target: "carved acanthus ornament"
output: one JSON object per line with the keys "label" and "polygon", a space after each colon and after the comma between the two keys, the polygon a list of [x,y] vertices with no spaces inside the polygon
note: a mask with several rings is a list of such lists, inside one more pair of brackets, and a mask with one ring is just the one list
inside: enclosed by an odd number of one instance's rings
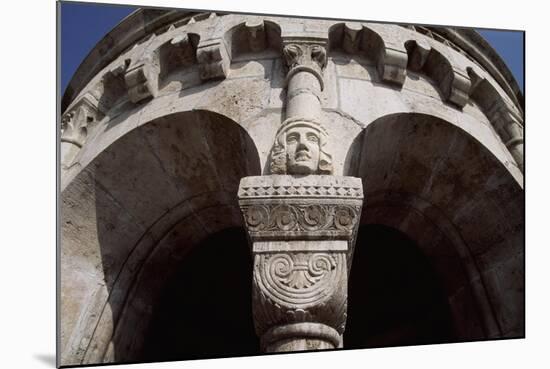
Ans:
{"label": "carved acanthus ornament", "polygon": [[314,75],[318,80],[322,90],[324,88],[324,84],[322,76],[322,70],[326,67],[327,57],[325,42],[321,41],[314,42],[302,40],[301,42],[291,41],[285,44],[283,48],[283,53],[284,59],[289,70],[287,74],[287,80],[289,80],[297,73],[301,71],[305,71]]}

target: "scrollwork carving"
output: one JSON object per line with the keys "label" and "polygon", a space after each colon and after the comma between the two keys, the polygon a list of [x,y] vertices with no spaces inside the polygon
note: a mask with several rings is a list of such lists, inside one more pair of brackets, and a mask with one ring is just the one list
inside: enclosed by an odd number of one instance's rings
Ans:
{"label": "scrollwork carving", "polygon": [[287,203],[283,204],[271,203],[269,204],[247,205],[241,205],[247,227],[253,238],[274,237],[279,233],[283,236],[314,236],[316,232],[322,232],[336,236],[346,236],[353,232],[358,223],[361,205],[329,204]]}
{"label": "scrollwork carving", "polygon": [[267,298],[279,305],[291,309],[305,309],[319,304],[332,297],[332,290],[338,285],[338,281],[346,272],[344,253],[326,253],[281,253],[279,254],[260,254],[256,259],[254,279],[256,284]]}
{"label": "scrollwork carving", "polygon": [[268,210],[264,207],[260,206],[250,206],[245,212],[245,221],[248,226],[250,230],[257,231],[262,230],[269,221],[269,214]]}
{"label": "scrollwork carving", "polygon": [[265,332],[274,327],[306,322],[313,322],[331,327],[340,334],[344,332],[347,307],[347,261],[345,252],[280,252],[278,253],[259,253],[255,255],[253,286],[253,308],[257,333],[262,337]]}
{"label": "scrollwork carving", "polygon": [[269,224],[269,229],[278,229],[284,231],[289,231],[294,230],[298,223],[298,216],[296,208],[285,204],[282,205],[278,205],[271,209],[270,210],[269,216],[272,220]]}

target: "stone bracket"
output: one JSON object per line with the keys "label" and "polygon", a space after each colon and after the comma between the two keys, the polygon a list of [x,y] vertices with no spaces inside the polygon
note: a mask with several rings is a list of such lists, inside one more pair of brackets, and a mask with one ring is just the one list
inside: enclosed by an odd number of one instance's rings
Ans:
{"label": "stone bracket", "polygon": [[198,35],[186,33],[179,34],[161,45],[155,52],[158,53],[158,57],[160,62],[160,78],[162,78],[169,74],[178,68],[184,68],[191,65],[196,62],[196,49],[198,42]]}
{"label": "stone bracket", "polygon": [[219,38],[217,39],[213,39],[202,41],[199,44],[197,50],[197,58],[199,65],[200,78],[203,80],[218,79],[225,79],[228,75],[230,63],[230,57],[223,39]]}
{"label": "stone bracket", "polygon": [[392,42],[390,36],[386,34],[385,29],[375,24],[366,24],[347,22],[338,26],[342,28],[342,39],[336,40],[336,47],[341,46],[344,51],[350,54],[356,54],[363,53],[370,57],[376,64],[377,71],[382,81],[401,87],[405,81],[408,58],[407,52],[404,46],[399,43]]}
{"label": "stone bracket", "polygon": [[444,79],[444,83],[441,87],[445,94],[448,101],[449,101],[461,109],[467,104],[469,100],[470,80],[468,76],[461,72],[453,68],[452,75],[451,73],[452,78],[448,80],[449,79]]}
{"label": "stone bracket", "polygon": [[380,58],[378,59],[377,66],[378,72],[383,81],[395,84],[399,86],[403,86],[406,76],[406,70],[408,59],[407,53],[403,50],[387,47],[385,47]]}
{"label": "stone bracket", "polygon": [[523,121],[521,115],[515,111],[510,107],[487,79],[480,76],[471,68],[468,68],[468,73],[471,80],[474,81],[469,92],[469,97],[477,103],[488,119],[498,135],[509,151],[520,170],[523,172],[523,163],[524,155],[523,148],[524,144],[523,131]]}
{"label": "stone bracket", "polygon": [[461,109],[468,103],[472,83],[468,74],[455,67],[450,59],[434,48],[430,44],[424,40],[408,40],[405,44],[409,57],[408,68],[415,72],[423,72],[436,82],[443,96],[443,99]]}
{"label": "stone bracket", "polygon": [[358,52],[359,48],[359,44],[361,36],[361,32],[363,29],[362,25],[358,23],[354,23],[346,22],[344,25],[344,33],[342,43],[342,47],[346,52],[350,54],[354,54]]}
{"label": "stone bracket", "polygon": [[415,72],[421,71],[425,64],[427,60],[429,54],[431,50],[431,46],[424,40],[413,40],[407,42],[405,46],[409,53],[408,68],[409,69]]}
{"label": "stone bracket", "polygon": [[128,67],[125,73],[125,80],[129,97],[132,102],[137,103],[144,99],[157,96],[158,90],[158,83],[160,68],[158,54],[155,52],[147,52],[144,56],[135,62],[131,63]]}

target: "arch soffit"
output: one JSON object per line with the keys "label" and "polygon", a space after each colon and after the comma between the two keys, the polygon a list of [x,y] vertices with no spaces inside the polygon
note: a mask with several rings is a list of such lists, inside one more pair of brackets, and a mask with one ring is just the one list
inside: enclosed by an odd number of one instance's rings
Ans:
{"label": "arch soffit", "polygon": [[[108,317],[116,317],[121,307],[121,299],[127,294],[136,274],[161,240],[184,219],[182,227],[188,227],[196,237],[188,243],[196,244],[203,236],[227,227],[239,226],[242,221],[235,196],[240,178],[261,173],[258,155],[253,141],[239,125],[218,114],[201,111],[193,111],[161,117],[133,129],[112,143],[83,169],[62,192],[62,264],[67,263],[66,285],[69,294],[83,287],[75,276],[80,275],[97,280],[96,287],[105,292],[93,292],[95,300],[88,306],[80,306],[81,313],[87,316],[88,328],[79,333],[88,341],[73,337],[69,343],[64,342],[65,349],[79,354],[83,362],[92,362],[102,350],[105,331],[92,341],[92,334],[100,324],[113,325]],[[67,317],[67,334],[71,335],[69,317]],[[82,342],[90,342],[82,348]],[[104,309],[109,300],[109,309]]]}
{"label": "arch soffit", "polygon": [[[400,230],[416,241],[426,254],[436,263],[447,264],[440,272],[446,282],[448,292],[455,291],[466,283],[474,297],[483,325],[484,334],[488,337],[499,337],[521,326],[521,322],[499,309],[508,297],[508,290],[521,288],[513,278],[505,282],[509,285],[506,289],[493,284],[491,274],[493,269],[505,268],[507,275],[511,275],[521,263],[523,253],[524,199],[521,183],[480,142],[459,127],[435,117],[418,114],[396,114],[381,118],[365,129],[361,138],[361,153],[349,153],[359,165],[348,173],[363,178],[365,193],[362,222],[369,223],[382,223]],[[465,273],[462,282],[452,274]],[[436,145],[429,146],[429,141],[434,141]],[[435,127],[436,132],[426,133]],[[463,299],[459,292],[456,298]]]}

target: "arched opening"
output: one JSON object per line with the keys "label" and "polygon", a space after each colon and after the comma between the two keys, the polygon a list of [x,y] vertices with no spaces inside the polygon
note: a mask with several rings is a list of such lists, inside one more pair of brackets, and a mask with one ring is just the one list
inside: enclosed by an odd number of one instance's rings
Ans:
{"label": "arched opening", "polygon": [[143,361],[159,361],[222,357],[260,354],[259,341],[255,333],[252,319],[251,290],[252,260],[244,228],[229,228],[210,236],[191,252],[179,266],[178,271],[164,287],[161,297],[153,308],[151,321],[146,337],[143,354]]}
{"label": "arched opening", "polygon": [[[453,334],[450,340],[461,341],[524,336],[524,195],[522,187],[505,162],[492,153],[505,148],[486,147],[460,127],[460,122],[452,123],[431,115],[412,113],[385,115],[373,122],[358,136],[347,155],[345,174],[362,178],[365,198],[361,220],[361,225],[378,224],[393,228],[411,239],[429,262],[438,278],[450,310]],[[359,256],[362,244],[358,243],[355,249]]]}
{"label": "arched opening", "polygon": [[235,122],[219,114],[199,110],[168,115],[143,124],[106,146],[104,150],[72,180],[62,193],[62,210],[61,287],[63,292],[62,343],[63,356],[70,358],[72,364],[111,362],[135,362],[143,355],[147,329],[160,294],[189,255],[210,236],[229,228],[241,228],[243,224],[237,201],[238,185],[241,177],[260,174],[259,156],[254,143],[246,131]]}
{"label": "arched opening", "polygon": [[348,301],[348,317],[344,340],[344,348],[364,348],[450,342],[456,338],[453,331],[451,313],[440,277],[414,241],[395,228],[374,224],[360,226],[349,282]]}

